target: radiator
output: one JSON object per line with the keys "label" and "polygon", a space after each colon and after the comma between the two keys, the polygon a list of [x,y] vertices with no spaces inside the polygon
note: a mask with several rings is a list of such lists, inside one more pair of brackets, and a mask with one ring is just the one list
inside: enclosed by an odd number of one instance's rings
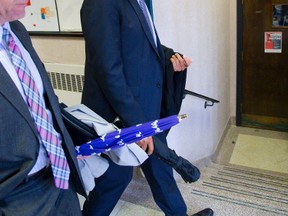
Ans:
{"label": "radiator", "polygon": [[56,94],[58,97],[60,102],[62,102],[69,106],[74,105],[80,104],[82,91],[83,90],[84,76],[84,66],[82,65],[59,64],[49,63],[45,63],[45,67],[47,71],[49,77]]}

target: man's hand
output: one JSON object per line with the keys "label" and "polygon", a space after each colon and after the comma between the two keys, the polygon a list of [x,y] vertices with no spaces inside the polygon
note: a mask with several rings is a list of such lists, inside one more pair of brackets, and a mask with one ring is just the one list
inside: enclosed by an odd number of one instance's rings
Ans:
{"label": "man's hand", "polygon": [[175,72],[180,72],[184,70],[192,63],[192,59],[188,57],[183,56],[183,58],[180,54],[176,53],[170,58],[171,63],[172,61],[173,67]]}
{"label": "man's hand", "polygon": [[150,137],[152,136],[148,137],[137,142],[135,143],[139,146],[149,155],[151,155],[152,154],[154,150],[154,146],[152,137]]}

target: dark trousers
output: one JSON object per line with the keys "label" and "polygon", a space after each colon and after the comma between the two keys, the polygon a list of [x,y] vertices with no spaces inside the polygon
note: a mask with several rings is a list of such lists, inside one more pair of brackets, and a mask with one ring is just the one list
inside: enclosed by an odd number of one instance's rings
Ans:
{"label": "dark trousers", "polygon": [[154,200],[159,207],[165,214],[167,216],[187,216],[187,208],[173,176],[173,172],[172,168],[162,161],[153,155],[152,155],[140,166],[148,182],[152,192]]}
{"label": "dark trousers", "polygon": [[[109,168],[103,175],[95,180],[95,188],[90,193],[84,204],[83,211],[83,216],[109,216],[115,206],[120,198],[123,192],[131,180],[133,173],[133,168],[126,166],[119,166],[114,163],[108,158],[109,164]],[[154,156],[150,156],[141,166],[143,171],[152,191],[155,202],[167,216],[186,216],[187,209],[181,194],[174,179],[172,168],[165,163]]]}
{"label": "dark trousers", "polygon": [[79,201],[72,182],[70,182],[70,186],[68,190],[59,189],[54,186],[54,182],[51,169],[33,178],[20,184],[7,198],[1,202],[0,211],[0,215],[5,216],[16,216],[14,215],[29,216],[39,215],[44,216],[81,216],[81,211]]}
{"label": "dark trousers", "polygon": [[120,166],[114,163],[107,157],[106,158],[109,163],[109,167],[107,171],[100,177],[95,179],[95,186],[93,190],[89,194],[88,199],[84,203],[83,210],[82,212],[84,216],[109,216],[112,211],[120,198],[123,192],[131,180],[133,175],[133,167],[127,166]]}

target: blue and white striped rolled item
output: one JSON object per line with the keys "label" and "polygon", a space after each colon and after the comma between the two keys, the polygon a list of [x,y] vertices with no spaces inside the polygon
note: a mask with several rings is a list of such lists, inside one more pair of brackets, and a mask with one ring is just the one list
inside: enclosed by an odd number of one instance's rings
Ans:
{"label": "blue and white striped rolled item", "polygon": [[96,139],[75,147],[77,157],[82,157],[98,154],[109,151],[112,149],[119,148],[125,145],[131,144],[141,140],[145,138],[162,132],[174,126],[179,123],[182,119],[188,116],[184,114],[182,115],[174,115],[164,118],[140,124],[126,128],[116,130],[112,132],[107,133],[100,137]]}

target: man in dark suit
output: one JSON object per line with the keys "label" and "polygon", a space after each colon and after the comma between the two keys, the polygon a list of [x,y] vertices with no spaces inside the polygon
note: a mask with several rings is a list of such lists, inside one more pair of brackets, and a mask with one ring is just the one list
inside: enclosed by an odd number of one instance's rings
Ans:
{"label": "man in dark suit", "polygon": [[[163,94],[165,62],[164,52],[151,18],[146,19],[143,10],[148,8],[139,0],[84,0],[81,10],[81,19],[83,32],[85,40],[86,57],[85,68],[85,81],[82,98],[82,102],[109,122],[113,122],[118,116],[125,127],[130,126],[160,118]],[[136,143],[151,156],[140,166],[143,171],[152,191],[154,200],[166,215],[172,215],[183,216],[187,214],[187,209],[173,176],[172,168],[152,154],[154,146],[152,137],[147,138]],[[132,176],[132,168],[128,167],[110,166],[105,174],[95,180],[96,185],[93,191],[89,194],[89,198],[84,205],[84,215],[109,215]],[[170,57],[176,71],[181,71],[188,67],[191,62],[190,58],[182,58],[178,53]],[[167,144],[165,133],[161,133],[158,137],[163,143]]]}
{"label": "man in dark suit", "polygon": [[[76,191],[85,196],[85,191],[82,185],[82,179],[80,175],[72,141],[62,121],[58,100],[53,90],[43,64],[34,50],[29,36],[23,25],[17,19],[24,18],[27,0],[0,0],[0,115],[0,215],[11,216],[17,215],[26,216],[39,215],[43,216],[47,215],[82,215]],[[42,105],[41,107],[30,101],[31,96],[26,93],[27,89],[32,94],[30,83],[35,84],[33,93],[39,97],[37,103]],[[26,87],[19,74],[23,72],[29,87]],[[35,114],[35,110],[42,110],[41,117]],[[39,123],[43,116],[48,117],[41,122],[41,127]],[[46,132],[43,125],[51,127]],[[26,73],[31,75],[28,80]],[[53,153],[54,149],[60,152]]]}

